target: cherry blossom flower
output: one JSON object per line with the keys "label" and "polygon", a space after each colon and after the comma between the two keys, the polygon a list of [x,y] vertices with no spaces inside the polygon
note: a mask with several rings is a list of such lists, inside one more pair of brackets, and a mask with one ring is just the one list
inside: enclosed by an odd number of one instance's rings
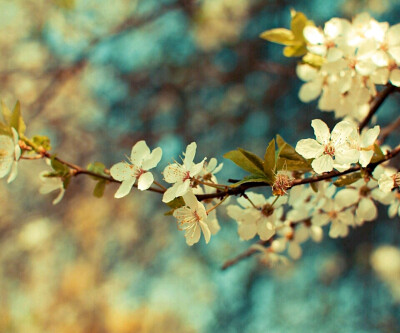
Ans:
{"label": "cherry blossom flower", "polygon": [[193,162],[196,151],[197,146],[195,141],[187,146],[186,151],[184,154],[183,164],[174,163],[166,167],[163,172],[165,181],[169,183],[173,184],[173,186],[167,189],[168,190],[164,193],[162,201],[167,203],[171,201],[177,197],[182,196],[188,192],[190,188],[192,178],[197,175],[202,171],[204,162],[205,159],[199,163],[195,164]]}
{"label": "cherry blossom flower", "polygon": [[209,228],[207,213],[205,208],[203,204],[197,200],[196,196],[194,195],[192,191],[189,191],[183,195],[186,206],[179,208],[174,211],[173,215],[178,221],[179,228],[185,230],[186,243],[191,246],[199,241],[202,231],[207,244],[210,240],[211,236],[210,226]]}
{"label": "cherry blossom flower", "polygon": [[366,221],[372,221],[376,219],[378,212],[374,200],[388,205],[392,199],[389,195],[379,190],[377,182],[373,180],[366,181],[362,178],[356,182],[341,190],[336,194],[335,199],[336,204],[343,208],[346,207],[355,206],[355,222],[359,225],[363,224]]}
{"label": "cherry blossom flower", "polygon": [[152,173],[147,171],[157,166],[162,156],[162,151],[160,147],[156,148],[151,152],[144,140],[138,142],[133,146],[129,162],[121,162],[116,164],[111,167],[110,172],[111,176],[115,179],[122,182],[118,190],[115,194],[115,198],[120,198],[126,196],[131,190],[136,181],[138,182],[138,189],[143,191],[148,189],[153,184],[154,180]]}
{"label": "cherry blossom flower", "polygon": [[9,174],[7,182],[10,183],[16,178],[17,174],[17,162],[21,155],[21,150],[18,142],[19,140],[18,134],[16,130],[12,127],[12,138],[7,135],[0,135],[0,178],[2,178]]}
{"label": "cherry blossom flower", "polygon": [[360,135],[358,129],[355,127],[349,138],[349,142],[351,147],[357,150],[358,157],[358,161],[362,167],[366,167],[370,162],[373,156],[374,152],[374,144],[380,132],[380,127],[376,125],[373,129],[365,130]]}
{"label": "cherry blossom flower", "polygon": [[238,198],[237,201],[241,206],[233,205],[229,205],[227,208],[227,212],[229,216],[237,221],[238,225],[238,232],[241,239],[246,240],[253,239],[257,233],[259,235],[261,240],[269,240],[275,233],[276,225],[282,222],[279,221],[283,214],[283,209],[282,205],[287,202],[287,197],[280,197],[273,206],[272,204],[277,197],[271,197],[267,200],[262,194],[258,194],[251,192],[246,194],[250,201],[243,197]]}
{"label": "cherry blossom flower", "polygon": [[315,211],[311,219],[312,225],[318,226],[322,226],[327,225],[330,221],[331,223],[329,234],[330,238],[345,237],[348,235],[349,229],[348,227],[354,225],[354,216],[352,212],[348,209],[344,209],[343,206],[338,204],[335,200],[331,199],[331,200],[326,201],[324,205],[319,209]]}
{"label": "cherry blossom flower", "polygon": [[378,181],[379,189],[382,191],[386,193],[390,193],[391,192],[393,188],[398,187],[400,186],[400,173],[398,173],[396,169],[390,168],[385,168],[385,170],[379,177]]}
{"label": "cherry blossom flower", "polygon": [[332,171],[334,167],[346,165],[357,162],[358,158],[357,150],[353,149],[348,145],[347,141],[350,134],[353,130],[352,124],[346,121],[338,122],[330,134],[328,126],[320,119],[314,119],[311,124],[314,129],[316,139],[303,139],[298,142],[296,146],[296,151],[306,159],[314,159],[311,165],[316,173],[322,173]]}
{"label": "cherry blossom flower", "polygon": [[46,176],[47,172],[45,171],[46,172],[42,172],[39,176],[42,182],[42,186],[38,189],[41,194],[47,194],[51,192],[59,190],[59,194],[57,196],[52,202],[53,205],[57,204],[61,201],[63,197],[65,192],[64,185],[60,177],[50,177]]}

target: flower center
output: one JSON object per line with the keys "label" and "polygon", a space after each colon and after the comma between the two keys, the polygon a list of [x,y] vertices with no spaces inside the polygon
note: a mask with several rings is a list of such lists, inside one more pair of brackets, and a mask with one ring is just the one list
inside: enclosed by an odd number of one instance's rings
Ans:
{"label": "flower center", "polygon": [[262,207],[261,212],[265,217],[268,217],[272,215],[274,211],[274,209],[272,205],[268,203],[266,204]]}
{"label": "flower center", "polygon": [[328,213],[328,214],[331,219],[336,219],[338,215],[337,211],[333,210]]}
{"label": "flower center", "polygon": [[365,185],[361,187],[359,191],[360,195],[360,196],[365,197],[367,197],[371,191],[371,189],[367,186]]}
{"label": "flower center", "polygon": [[192,178],[190,176],[190,172],[188,171],[187,170],[185,174],[184,172],[183,179],[183,181],[187,181],[185,180]]}
{"label": "flower center", "polygon": [[334,146],[331,145],[331,143],[327,143],[329,144],[325,145],[324,150],[324,154],[333,157],[335,153],[335,149]]}
{"label": "flower center", "polygon": [[287,194],[287,190],[289,189],[292,184],[292,181],[289,176],[288,176],[284,174],[278,174],[275,179],[273,186],[272,185],[273,193],[274,195],[281,196]]}
{"label": "flower center", "polygon": [[147,172],[147,171],[140,168],[139,169],[138,167],[134,173],[135,176],[138,180],[139,178],[142,174],[143,174]]}

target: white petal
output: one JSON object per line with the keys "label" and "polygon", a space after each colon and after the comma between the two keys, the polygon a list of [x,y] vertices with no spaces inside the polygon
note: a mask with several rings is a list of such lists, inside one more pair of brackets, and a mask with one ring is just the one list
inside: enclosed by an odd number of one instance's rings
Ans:
{"label": "white petal", "polygon": [[289,243],[288,252],[289,255],[292,259],[296,260],[300,258],[302,254],[302,250],[299,244],[295,242],[291,242]]}
{"label": "white petal", "polygon": [[358,162],[359,158],[359,151],[355,149],[345,149],[347,148],[342,146],[338,149],[336,149],[335,154],[335,163],[337,163],[340,165],[346,165]]}
{"label": "white petal", "polygon": [[116,198],[121,198],[125,196],[130,192],[132,187],[135,182],[136,179],[134,178],[130,178],[132,179],[124,180],[117,191],[114,196]]}
{"label": "white petal", "polygon": [[399,203],[397,202],[395,202],[391,204],[388,210],[388,216],[391,218],[395,217],[398,213],[399,209]]}
{"label": "white petal", "polygon": [[187,146],[186,151],[184,155],[184,164],[187,169],[190,169],[192,166],[197,147],[197,143],[193,142]]}
{"label": "white petal", "polygon": [[208,172],[211,172],[216,168],[217,164],[217,159],[215,158],[211,158],[208,163],[207,162],[206,168]]}
{"label": "white petal", "polygon": [[175,163],[167,166],[165,168],[163,172],[164,180],[169,183],[174,183],[183,181],[183,179],[186,175],[186,173],[184,169],[179,165]]}
{"label": "white petal", "polygon": [[329,172],[333,170],[333,160],[331,156],[327,155],[323,155],[313,160],[311,165],[315,172],[319,174],[321,174],[325,172]]}
{"label": "white petal", "polygon": [[399,69],[395,69],[391,71],[389,79],[391,83],[395,86],[400,87],[400,71]]}
{"label": "white petal", "polygon": [[119,181],[127,180],[132,178],[132,170],[129,164],[125,162],[121,162],[112,166],[110,170],[110,173],[113,178]]}
{"label": "white petal", "polygon": [[141,140],[134,145],[131,151],[131,156],[130,158],[133,164],[138,166],[141,167],[143,160],[148,158],[150,154],[150,150],[145,141]]}
{"label": "white petal", "polygon": [[376,84],[378,84],[383,85],[387,83],[389,79],[389,70],[386,66],[385,68],[378,68],[371,76],[371,80]]}
{"label": "white petal", "polygon": [[162,150],[160,147],[156,147],[149,156],[148,158],[144,159],[143,163],[142,164],[142,168],[145,170],[149,170],[157,166],[157,165],[160,161],[162,157]]}
{"label": "white petal", "polygon": [[339,208],[349,207],[359,201],[359,191],[354,189],[346,188],[341,190],[336,194],[335,199],[334,199]]}
{"label": "white petal", "polygon": [[333,129],[331,135],[331,140],[334,142],[335,146],[339,145],[347,141],[347,140],[350,135],[355,129],[355,125],[347,121],[342,121],[338,123],[337,123]]}
{"label": "white petal", "polygon": [[183,198],[185,202],[185,204],[191,208],[192,210],[196,210],[198,206],[199,202],[196,197],[192,191],[187,191],[183,196]]}
{"label": "white petal", "polygon": [[333,222],[331,225],[330,232],[329,230],[329,235],[331,238],[344,237],[348,234],[348,226],[337,222]]}
{"label": "white petal", "polygon": [[267,228],[265,221],[264,223],[258,223],[257,226],[257,231],[259,235],[261,240],[267,240],[271,238],[275,233],[275,229],[271,229]]}
{"label": "white petal", "polygon": [[197,223],[190,228],[186,229],[185,236],[187,245],[191,246],[199,241],[201,234],[201,230]]}
{"label": "white petal", "polygon": [[190,180],[188,179],[181,183],[176,183],[179,184],[176,191],[176,197],[182,196],[188,192],[190,184]]}
{"label": "white petal", "polygon": [[325,38],[324,35],[321,30],[314,26],[306,26],[303,31],[304,38],[309,42],[313,44],[322,44],[325,42]]}
{"label": "white petal", "polygon": [[378,125],[373,128],[368,130],[368,131],[362,133],[361,138],[362,142],[360,147],[367,148],[375,143],[376,139],[377,139],[380,132],[380,128]]}
{"label": "white petal", "polygon": [[330,218],[328,214],[324,213],[314,213],[316,214],[312,216],[312,224],[316,226],[323,226],[327,224],[330,220]]}
{"label": "white petal", "polygon": [[330,138],[330,131],[326,123],[319,119],[316,119],[312,120],[311,125],[314,129],[314,133],[318,142],[322,144],[326,144],[329,142]]}
{"label": "white petal", "polygon": [[365,221],[370,221],[374,220],[377,216],[377,209],[375,205],[371,199],[367,198],[362,198],[360,202],[356,211],[356,213],[357,217]]}
{"label": "white petal", "polygon": [[318,70],[314,67],[307,64],[298,64],[296,68],[296,72],[298,77],[303,81],[307,82],[312,80],[317,77]]}
{"label": "white petal", "polygon": [[167,203],[171,201],[178,196],[176,194],[178,187],[179,189],[180,183],[175,183],[174,185],[166,190],[166,192],[164,192],[162,201],[165,203]]}
{"label": "white petal", "polygon": [[8,157],[0,159],[0,178],[2,178],[6,176],[10,171],[14,162],[14,159],[10,156],[8,156]]}
{"label": "white petal", "polygon": [[202,171],[205,159],[204,161],[203,159],[203,161],[194,165],[193,164],[190,170],[190,177],[193,177],[197,175]]}
{"label": "white petal", "polygon": [[244,240],[248,240],[253,239],[257,232],[257,228],[255,223],[251,224],[246,224],[240,223],[238,227],[238,233],[241,239]]}
{"label": "white petal", "polygon": [[320,94],[322,89],[322,79],[317,79],[308,82],[302,85],[299,91],[299,98],[302,102],[307,103],[311,101],[316,99]]}
{"label": "white petal", "polygon": [[65,189],[63,188],[61,188],[59,193],[57,197],[52,201],[52,204],[55,205],[59,203],[62,199],[64,195],[65,191]]}
{"label": "white petal", "polygon": [[139,177],[138,182],[138,189],[142,191],[147,190],[153,184],[154,180],[154,178],[151,172],[146,172]]}
{"label": "white petal", "polygon": [[387,175],[383,174],[378,181],[379,187],[380,190],[386,193],[390,193],[394,186],[394,179],[391,177]]}
{"label": "white petal", "polygon": [[8,178],[7,183],[12,183],[10,182],[14,181],[17,176],[18,172],[18,164],[15,160],[12,164],[11,171]]}
{"label": "white petal", "polygon": [[369,164],[373,156],[374,152],[371,150],[367,151],[360,151],[360,155],[359,160],[360,165],[364,168]]}
{"label": "white petal", "polygon": [[207,224],[205,222],[201,221],[199,221],[200,226],[204,236],[207,245],[209,242],[211,237],[211,233],[209,228]]}
{"label": "white petal", "polygon": [[400,64],[400,46],[396,46],[398,47],[393,47],[388,50],[390,51],[388,51],[390,55],[394,58],[397,64]]}
{"label": "white petal", "polygon": [[315,140],[313,139],[301,139],[297,144],[295,150],[306,159],[315,158],[323,154],[324,149],[322,145]]}
{"label": "white petal", "polygon": [[372,61],[379,67],[384,67],[388,65],[389,61],[389,57],[387,53],[385,51],[381,50],[377,50],[372,56]]}
{"label": "white petal", "polygon": [[387,33],[387,38],[389,46],[399,45],[400,43],[400,24],[397,24],[390,27]]}
{"label": "white petal", "polygon": [[310,234],[312,239],[316,242],[321,242],[323,238],[323,230],[322,228],[318,226],[312,225],[310,228]]}

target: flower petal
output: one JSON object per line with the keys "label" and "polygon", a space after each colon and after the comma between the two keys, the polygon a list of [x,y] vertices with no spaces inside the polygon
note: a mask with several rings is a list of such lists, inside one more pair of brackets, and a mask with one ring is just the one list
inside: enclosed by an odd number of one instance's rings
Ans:
{"label": "flower petal", "polygon": [[192,166],[197,147],[197,143],[193,142],[187,146],[186,151],[184,154],[184,166],[189,170]]}
{"label": "flower petal", "polygon": [[365,221],[370,221],[374,220],[377,216],[377,209],[374,203],[371,199],[367,198],[362,198],[360,202],[356,211],[356,216],[361,219]]}
{"label": "flower petal", "polygon": [[140,176],[138,180],[138,189],[142,191],[147,190],[153,184],[154,180],[154,178],[151,172],[146,172]]}
{"label": "flower petal", "polygon": [[154,149],[148,157],[149,158],[145,158],[142,164],[142,168],[145,170],[149,170],[157,166],[157,165],[160,161],[162,157],[162,149],[159,147],[158,147]]}
{"label": "flower petal", "polygon": [[330,138],[330,131],[326,123],[319,119],[316,119],[312,120],[311,125],[314,129],[314,133],[318,142],[325,145],[329,142]]}
{"label": "flower petal", "polygon": [[295,150],[306,159],[315,158],[322,155],[324,150],[323,146],[317,141],[313,139],[301,139],[297,144]]}
{"label": "flower petal", "polygon": [[142,166],[142,164],[143,160],[148,158],[150,154],[150,150],[145,141],[141,140],[134,145],[131,151],[131,157],[130,157],[132,164],[136,165],[140,167]]}
{"label": "flower petal", "polygon": [[131,190],[132,187],[136,180],[136,178],[131,178],[127,180],[124,180],[117,191],[114,196],[116,198],[121,198],[127,195],[128,195]]}
{"label": "flower petal", "polygon": [[333,170],[333,160],[331,156],[329,155],[323,155],[313,160],[311,165],[315,172],[319,174],[321,174],[325,172],[329,172]]}
{"label": "flower petal", "polygon": [[125,162],[121,162],[112,166],[110,170],[110,173],[113,178],[119,181],[122,181],[127,180],[132,178],[132,170],[129,164]]}

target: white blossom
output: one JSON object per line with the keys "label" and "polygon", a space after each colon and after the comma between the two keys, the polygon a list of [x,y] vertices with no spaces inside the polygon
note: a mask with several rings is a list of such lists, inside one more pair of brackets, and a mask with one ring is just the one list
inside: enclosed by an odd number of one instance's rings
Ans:
{"label": "white blossom", "polygon": [[12,138],[7,135],[0,135],[0,178],[2,178],[9,174],[7,182],[10,183],[16,178],[17,174],[17,162],[21,155],[21,150],[18,142],[19,140],[18,134],[16,130],[12,127]]}
{"label": "white blossom", "polygon": [[204,160],[196,164],[193,162],[196,151],[197,146],[195,141],[187,146],[186,150],[182,164],[174,163],[169,165],[165,168],[163,173],[165,181],[169,183],[173,184],[173,186],[167,189],[163,196],[162,202],[168,202],[172,201],[176,197],[182,196],[188,192],[190,188],[192,178],[197,175],[201,172],[203,168]]}
{"label": "white blossom", "polygon": [[189,191],[183,195],[186,206],[179,208],[174,211],[173,215],[178,221],[179,228],[185,230],[186,243],[190,246],[198,242],[201,236],[202,231],[207,244],[210,240],[211,236],[211,232],[208,223],[207,213],[205,208],[203,204],[197,200],[196,196],[194,195],[192,191]]}
{"label": "white blossom", "polygon": [[267,200],[262,194],[258,194],[251,192],[246,193],[251,202],[243,197],[238,198],[237,200],[240,206],[234,205],[229,205],[227,208],[227,212],[229,216],[237,221],[238,225],[238,232],[241,239],[246,240],[253,239],[257,233],[259,235],[261,240],[269,240],[275,233],[276,225],[282,222],[279,221],[283,214],[283,209],[282,205],[287,202],[287,197],[280,197],[273,206],[272,204],[277,197],[271,197]]}
{"label": "white blossom", "polygon": [[115,198],[120,198],[126,196],[130,191],[137,180],[138,183],[138,189],[143,191],[148,189],[153,184],[154,180],[152,173],[147,171],[157,166],[162,156],[162,151],[160,147],[156,148],[151,152],[144,140],[138,142],[133,146],[129,162],[121,162],[116,164],[111,167],[110,172],[111,176],[115,179],[122,182],[118,190],[115,194]]}
{"label": "white blossom", "polygon": [[352,124],[346,121],[339,122],[334,128],[331,134],[327,125],[321,119],[314,119],[311,124],[314,129],[316,140],[312,139],[303,139],[298,142],[296,146],[296,151],[305,158],[309,159],[313,158],[312,167],[316,173],[322,173],[332,171],[334,167],[346,165],[357,162],[357,151],[349,146],[347,141],[350,134],[353,130]]}
{"label": "white blossom", "polygon": [[41,194],[47,194],[51,192],[59,190],[59,194],[57,196],[52,202],[53,205],[58,204],[62,199],[64,195],[65,191],[63,182],[60,177],[53,177],[45,176],[49,173],[45,171],[46,172],[42,172],[39,176],[42,182],[42,186],[38,189]]}

